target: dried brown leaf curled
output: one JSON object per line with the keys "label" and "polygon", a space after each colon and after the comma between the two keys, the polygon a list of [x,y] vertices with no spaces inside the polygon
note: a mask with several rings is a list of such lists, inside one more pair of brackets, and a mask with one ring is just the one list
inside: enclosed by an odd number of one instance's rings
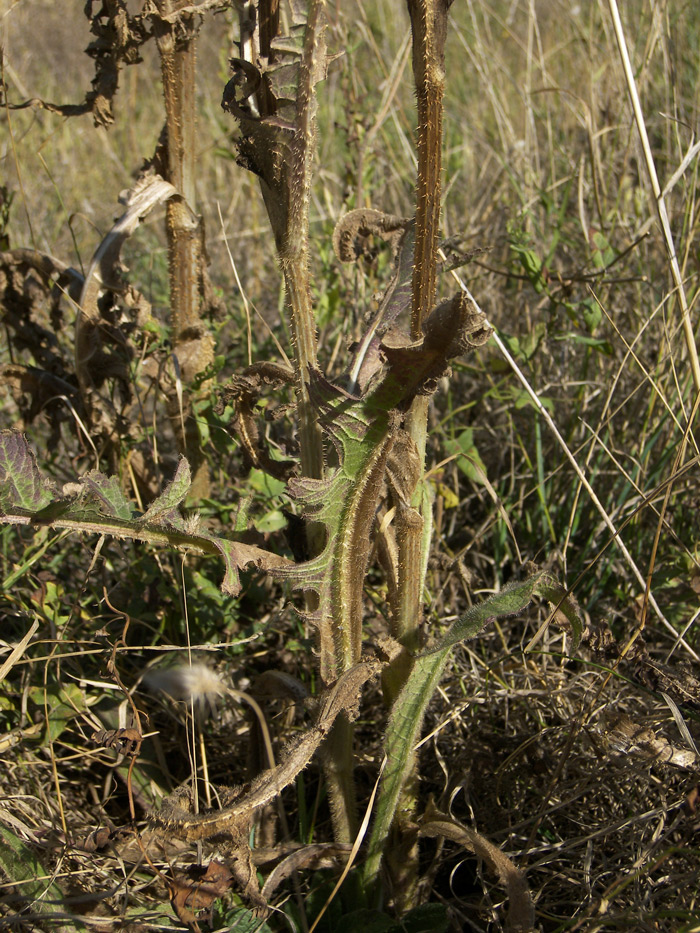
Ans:
{"label": "dried brown leaf curled", "polygon": [[262,890],[263,897],[269,900],[277,889],[293,872],[303,869],[316,871],[337,866],[340,860],[346,860],[352,849],[351,844],[325,843],[319,843],[306,846],[292,853],[282,860],[270,874],[266,880]]}
{"label": "dried brown leaf curled", "polygon": [[83,840],[79,840],[76,847],[81,849],[86,852],[92,853],[104,849],[108,844],[112,836],[113,830],[106,826],[102,826],[90,832]]}
{"label": "dried brown leaf curled", "polygon": [[230,889],[233,879],[230,870],[220,862],[213,860],[204,870],[199,866],[193,866],[185,873],[178,873],[169,883],[171,902],[178,919],[196,933],[200,930],[196,911],[211,910],[214,901],[223,896]]}
{"label": "dried brown leaf curled", "polygon": [[509,899],[509,905],[506,929],[513,933],[530,933],[534,928],[534,907],[524,873],[517,868],[509,858],[481,834],[459,824],[437,810],[431,801],[419,826],[419,834],[426,836],[440,836],[463,846],[485,861],[491,870],[498,874],[501,881],[507,888]]}
{"label": "dried brown leaf curled", "polygon": [[113,730],[100,730],[93,733],[92,737],[92,741],[103,747],[113,749],[119,753],[132,757],[138,756],[143,739],[141,732],[135,728],[123,728]]}
{"label": "dried brown leaf curled", "polygon": [[297,464],[292,460],[274,461],[263,441],[258,426],[260,412],[255,410],[257,403],[264,389],[268,387],[293,384],[294,375],[293,371],[277,364],[264,362],[252,364],[239,375],[233,376],[221,393],[218,411],[223,411],[225,402],[233,403],[235,414],[233,425],[243,450],[248,466],[261,469],[270,475],[283,481],[288,481]]}
{"label": "dried brown leaf curled", "polygon": [[694,750],[680,748],[671,744],[665,736],[657,734],[653,729],[637,723],[628,716],[624,714],[614,718],[609,722],[605,731],[605,737],[611,748],[622,755],[637,755],[655,763],[669,764],[684,769],[693,769],[697,766],[698,758]]}
{"label": "dried brown leaf curled", "polygon": [[388,243],[392,250],[393,259],[397,257],[402,239],[411,223],[411,219],[373,209],[357,209],[344,214],[336,224],[332,240],[335,253],[341,262],[354,262],[361,256],[366,254],[370,236],[376,236]]}

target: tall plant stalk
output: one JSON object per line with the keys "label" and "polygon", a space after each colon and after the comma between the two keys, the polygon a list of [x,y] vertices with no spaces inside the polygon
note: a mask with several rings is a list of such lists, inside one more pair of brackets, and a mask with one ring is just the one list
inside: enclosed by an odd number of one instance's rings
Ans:
{"label": "tall plant stalk", "polygon": [[[418,110],[415,245],[412,285],[411,338],[416,341],[422,337],[422,326],[435,304],[437,258],[441,204],[442,126],[445,79],[445,48],[449,0],[407,0],[412,30],[412,58]],[[394,704],[411,670],[411,654],[419,650],[422,597],[432,532],[432,501],[428,485],[423,479],[427,433],[429,396],[419,395],[414,400],[406,418],[406,429],[415,446],[418,466],[406,501],[396,503],[396,537],[398,553],[398,579],[393,634],[406,649],[383,676],[386,701],[390,706]],[[406,773],[393,828],[394,838],[388,849],[388,865],[401,908],[413,902],[418,876],[417,837],[411,827],[418,791],[415,758]]]}
{"label": "tall plant stalk", "polygon": [[[412,55],[418,114],[415,246],[412,288],[411,338],[418,341],[422,335],[422,325],[435,304],[437,258],[441,201],[442,119],[445,82],[445,46],[450,0],[407,0],[412,30]],[[416,447],[421,467],[407,503],[417,512],[399,536],[399,598],[400,612],[395,624],[397,637],[408,646],[415,647],[425,569],[425,545],[430,543],[423,526],[430,521],[430,497],[421,477],[424,468],[429,400],[427,396],[417,396],[406,419],[406,428]]]}
{"label": "tall plant stalk", "polygon": [[[157,0],[158,15],[153,16],[154,32],[160,57],[166,118],[164,174],[180,195],[167,203],[166,224],[169,249],[170,302],[173,342],[180,372],[176,374],[186,388],[213,360],[214,341],[201,323],[204,295],[204,250],[201,218],[197,216],[195,182],[196,134],[195,87],[197,16],[184,10],[187,0]],[[181,448],[187,455],[194,469],[193,495],[199,498],[208,495],[208,467],[200,451],[198,425],[190,410],[189,399],[171,397],[169,414]]]}
{"label": "tall plant stalk", "polygon": [[412,57],[417,99],[418,123],[417,152],[418,156],[415,249],[411,327],[412,339],[420,339],[422,322],[432,310],[436,291],[436,269],[441,203],[441,166],[443,99],[445,84],[445,62],[444,51],[447,32],[447,16],[451,0],[407,0],[412,30]]}
{"label": "tall plant stalk", "polygon": [[[317,336],[311,296],[308,242],[312,166],[316,143],[316,86],[325,52],[322,46],[324,27],[324,0],[310,0],[306,16],[303,46],[298,67],[295,106],[290,116],[292,125],[278,126],[283,120],[281,106],[271,88],[275,80],[265,75],[254,92],[257,116],[236,108],[244,136],[240,148],[251,169],[259,176],[263,197],[272,229],[285,286],[286,303],[292,332],[302,474],[319,479],[325,473],[321,434],[309,396],[310,371],[317,366]],[[243,68],[259,55],[267,61],[272,74],[277,58],[274,42],[279,26],[279,0],[259,0],[252,29],[242,20],[239,65]],[[318,549],[322,543],[312,530],[312,549]]]}
{"label": "tall plant stalk", "polygon": [[277,245],[287,293],[294,343],[302,472],[317,479],[323,476],[324,462],[321,435],[309,395],[310,368],[317,366],[317,337],[311,297],[308,247],[309,239],[309,210],[312,176],[312,165],[316,142],[316,106],[315,83],[323,23],[322,14],[325,4],[322,0],[312,0],[309,5],[302,58],[300,64],[296,109],[296,127],[290,150],[291,159],[287,168],[289,180],[289,205],[284,233]]}

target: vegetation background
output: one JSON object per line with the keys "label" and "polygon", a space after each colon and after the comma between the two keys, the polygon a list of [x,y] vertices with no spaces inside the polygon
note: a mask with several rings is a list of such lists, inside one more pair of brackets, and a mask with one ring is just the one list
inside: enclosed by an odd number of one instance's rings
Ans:
{"label": "vegetation background", "polygon": [[[659,225],[607,3],[542,0],[456,1],[451,9],[444,125],[444,234],[479,252],[464,271],[470,289],[555,422],[651,589],[646,593],[541,414],[495,345],[455,365],[456,377],[431,406],[428,463],[435,494],[436,548],[429,575],[428,624],[449,621],[480,595],[502,588],[528,560],[551,570],[575,592],[589,628],[577,658],[568,657],[566,635],[541,628],[542,612],[495,625],[457,652],[425,723],[422,792],[508,853],[527,874],[541,930],[700,930],[697,896],[697,680],[700,513],[692,419],[696,397],[667,250]],[[216,560],[186,561],[142,546],[2,527],[0,667],[0,838],[4,879],[0,910],[9,928],[179,928],[158,880],[129,839],[98,850],[89,836],[98,826],[128,823],[127,763],[89,742],[93,730],[122,726],[128,709],[108,662],[148,716],[154,737],[128,774],[140,813],[188,778],[194,750],[213,784],[237,784],[245,775],[246,711],[220,694],[213,670],[239,690],[273,668],[313,686],[312,640],[281,588],[251,573],[235,601],[221,595]],[[198,44],[196,185],[219,310],[207,324],[215,336],[215,371],[194,403],[212,486],[198,506],[203,521],[230,532],[246,495],[255,541],[275,541],[290,519],[283,484],[247,466],[219,405],[218,388],[252,359],[280,359],[279,344],[288,347],[280,276],[256,179],[235,165],[231,119],[219,107],[239,22],[230,11],[206,18]],[[342,53],[319,90],[319,140],[310,232],[322,368],[338,375],[346,346],[361,333],[363,311],[390,271],[382,253],[361,273],[338,264],[331,247],[332,227],[346,209],[369,205],[403,216],[414,210],[415,118],[408,17],[399,0],[329,5],[329,46]],[[163,121],[158,58],[152,43],[143,48],[144,63],[122,71],[113,127],[96,129],[89,115],[66,119],[41,109],[2,110],[2,247],[36,247],[82,271],[118,213],[118,196],[156,147]],[[700,11],[695,4],[630,0],[621,15],[693,321],[698,283],[697,146],[700,63]],[[79,4],[6,0],[0,11],[4,100],[81,101],[92,80],[88,25]],[[424,900],[447,905],[452,929],[501,930],[502,889],[475,857],[435,844],[423,851]],[[26,429],[44,467],[63,483],[95,466],[93,451],[65,410],[58,430],[8,383],[0,398],[2,426]],[[152,215],[124,250],[131,278],[152,302],[156,326],[143,337],[143,352],[168,343],[168,259],[162,215]],[[139,429],[121,453],[121,481],[132,496],[146,495],[132,452],[156,449],[163,477],[172,476],[177,452],[170,423],[157,399],[145,398]],[[285,801],[290,838],[306,842],[327,838],[327,817],[316,771],[309,769]],[[329,893],[326,873],[297,878],[267,924],[285,930],[300,900],[312,919]],[[203,701],[199,716],[147,685],[154,672],[179,665],[193,656],[201,679],[186,687]],[[377,774],[383,726],[367,707],[360,722],[366,798]],[[387,597],[381,574],[368,576],[367,631],[381,632]],[[284,397],[269,405],[268,439],[282,451],[293,448]],[[215,929],[234,929],[246,912],[230,893],[215,914]],[[27,362],[6,325],[0,363]],[[282,703],[273,704],[276,741],[283,742],[292,726]],[[341,900],[337,901],[318,928],[341,930]],[[70,357],[70,328],[56,332],[60,350]]]}

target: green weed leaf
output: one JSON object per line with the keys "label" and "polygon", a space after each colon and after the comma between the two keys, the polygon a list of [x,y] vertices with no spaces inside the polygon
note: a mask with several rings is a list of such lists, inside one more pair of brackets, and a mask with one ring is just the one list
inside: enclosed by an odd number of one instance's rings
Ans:
{"label": "green weed leaf", "polygon": [[15,431],[3,430],[0,434],[0,510],[4,512],[13,507],[37,512],[53,501],[56,494],[52,484],[44,482],[37,466],[35,457],[28,445],[24,436]]}
{"label": "green weed leaf", "polygon": [[610,265],[615,259],[615,251],[605,235],[602,231],[591,229],[590,236],[590,244],[594,265],[599,269],[603,269]]}
{"label": "green weed leaf", "polygon": [[50,742],[56,740],[65,729],[70,721],[78,716],[88,708],[84,695],[78,685],[70,683],[62,684],[55,683],[44,686],[31,688],[28,696],[41,712],[45,713],[45,729],[42,738],[43,742]]}
{"label": "green weed leaf", "polygon": [[470,480],[482,486],[487,473],[485,465],[474,442],[474,433],[473,428],[467,428],[455,438],[449,439],[445,442],[446,452],[452,456],[457,455],[457,466]]}
{"label": "green weed leaf", "polygon": [[598,303],[591,299],[586,299],[579,304],[582,319],[585,326],[589,333],[593,334],[600,324],[602,320],[602,312]]}
{"label": "green weed leaf", "polygon": [[[511,393],[514,409],[519,410],[528,407],[538,410],[532,398],[528,392],[523,389],[513,387]],[[543,407],[550,413],[554,413],[554,403],[552,399],[548,397],[540,395],[538,398]]]}
{"label": "green weed leaf", "polygon": [[91,514],[113,517],[120,520],[129,521],[134,517],[135,513],[133,506],[125,496],[120,486],[118,478],[114,476],[108,477],[96,471],[91,471],[81,479],[80,484],[82,488],[79,494],[80,507],[87,517]]}
{"label": "green weed leaf", "polygon": [[140,540],[155,546],[166,546],[201,554],[216,554],[223,559],[225,570],[222,591],[235,597],[240,591],[239,570],[251,565],[267,570],[289,565],[290,561],[262,549],[215,535],[200,527],[198,521],[186,519],[176,508],[187,494],[190,484],[190,471],[186,460],[181,460],[174,479],[144,514],[139,514],[123,494],[116,478],[92,471],[77,482],[64,487],[63,495],[59,495],[53,484],[43,480],[25,437],[19,433],[6,431],[0,437],[0,523],[52,527]]}
{"label": "green weed leaf", "polygon": [[[51,882],[49,874],[39,860],[32,848],[0,822],[0,868],[4,876],[19,886],[22,896],[31,907],[34,912],[45,915],[54,912],[54,906],[63,902],[63,894],[56,882]],[[67,926],[60,924],[53,929],[66,930]]]}
{"label": "green weed leaf", "polygon": [[558,612],[562,612],[571,626],[574,650],[578,645],[582,629],[581,617],[575,599],[547,573],[540,572],[523,581],[510,584],[478,605],[473,606],[451,625],[435,647],[416,658],[406,683],[395,703],[390,716],[384,748],[387,761],[381,787],[365,870],[365,881],[372,884],[378,872],[383,848],[391,826],[404,782],[412,770],[416,745],[428,705],[440,681],[445,665],[454,646],[475,636],[492,621],[520,613],[527,607],[535,596],[540,596],[555,604]]}
{"label": "green weed leaf", "polygon": [[164,491],[153,501],[142,517],[142,521],[150,523],[156,522],[177,511],[178,507],[185,501],[191,485],[191,472],[188,463],[184,458],[180,458],[174,478],[166,487]]}
{"label": "green weed leaf", "polygon": [[228,911],[221,917],[221,921],[226,929],[234,930],[238,933],[272,933],[270,926],[266,923],[258,918],[250,909],[239,907]]}

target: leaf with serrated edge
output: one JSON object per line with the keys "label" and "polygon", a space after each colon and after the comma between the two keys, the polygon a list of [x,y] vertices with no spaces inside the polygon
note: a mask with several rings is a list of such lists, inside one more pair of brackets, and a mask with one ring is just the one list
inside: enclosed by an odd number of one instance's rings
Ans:
{"label": "leaf with serrated edge", "polygon": [[93,469],[85,475],[80,482],[85,494],[83,501],[84,508],[88,508],[93,502],[100,514],[128,521],[132,519],[134,515],[133,506],[125,496],[116,476],[107,476]]}
{"label": "leaf with serrated edge", "polygon": [[[0,441],[0,523],[29,525],[35,527],[46,526],[144,541],[155,546],[167,546],[200,554],[216,554],[224,560],[225,572],[222,591],[235,597],[240,591],[239,570],[252,565],[262,570],[295,566],[291,561],[260,548],[217,536],[204,530],[190,530],[184,518],[175,510],[160,513],[159,520],[144,521],[144,516],[137,515],[118,487],[116,479],[93,471],[80,482],[66,488],[65,496],[60,497],[55,489],[43,484],[33,454],[24,435],[5,431]],[[184,487],[189,468],[181,467],[172,484],[177,486],[168,502],[174,501]],[[29,492],[17,491],[15,475],[20,469],[25,479],[30,481]],[[38,507],[26,508],[26,502],[36,502]],[[163,495],[171,495],[167,489]]]}
{"label": "leaf with serrated edge", "polygon": [[185,499],[191,486],[191,472],[187,460],[181,456],[174,478],[151,504],[141,519],[144,523],[156,522],[167,514],[176,510]]}
{"label": "leaf with serrated edge", "polygon": [[16,431],[4,430],[0,433],[0,510],[5,513],[10,509],[25,509],[31,511],[42,509],[54,500],[56,496],[55,488],[44,482],[39,471],[33,451],[29,447],[25,436]]}

